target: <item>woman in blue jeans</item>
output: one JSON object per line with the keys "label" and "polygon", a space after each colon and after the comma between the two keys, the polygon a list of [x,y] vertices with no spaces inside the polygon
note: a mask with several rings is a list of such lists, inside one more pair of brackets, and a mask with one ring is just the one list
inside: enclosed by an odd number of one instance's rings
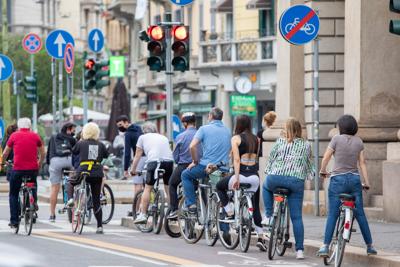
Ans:
{"label": "woman in blue jeans", "polygon": [[[358,124],[354,117],[350,115],[343,115],[337,122],[340,134],[333,137],[325,153],[322,161],[320,173],[321,177],[327,178],[328,174],[326,168],[332,156],[334,156],[334,165],[331,174],[331,179],[328,191],[329,205],[328,217],[325,232],[324,244],[317,253],[321,257],[328,257],[329,252],[329,248],[340,211],[339,210],[341,203],[339,196],[342,192],[355,196],[355,204],[356,208],[354,214],[359,224],[362,235],[367,246],[367,255],[376,255],[377,251],[372,247],[372,238],[367,219],[364,212],[363,205],[362,191],[363,187],[368,190],[370,188],[364,153],[364,147],[363,142],[360,137],[355,136],[358,131]],[[363,185],[361,181],[358,169],[358,164],[364,181]]]}
{"label": "woman in blue jeans", "polygon": [[[326,168],[333,155],[335,160],[331,174],[331,179],[328,191],[329,205],[328,218],[325,229],[325,237],[324,244],[318,252],[319,257],[328,257],[329,251],[329,244],[331,243],[333,234],[339,214],[339,208],[341,203],[339,197],[340,194],[345,193],[355,196],[355,200],[356,208],[354,212],[367,248],[367,255],[376,255],[377,252],[372,245],[372,241],[371,232],[369,228],[367,218],[364,212],[362,193],[363,186],[366,190],[370,188],[364,153],[364,144],[360,137],[356,136],[358,129],[358,125],[356,119],[350,115],[343,115],[337,122],[340,134],[333,137],[326,150],[322,161],[320,173],[321,177],[327,178],[329,176]],[[361,183],[360,175],[358,171],[358,165],[365,183]]]}
{"label": "woman in blue jeans", "polygon": [[304,227],[302,217],[302,208],[304,192],[304,181],[309,175],[313,173],[313,168],[311,156],[311,147],[309,143],[302,138],[302,128],[300,122],[294,118],[289,118],[286,123],[285,128],[285,137],[278,139],[271,150],[268,163],[265,171],[267,175],[266,179],[263,185],[263,197],[266,215],[266,219],[261,223],[268,226],[273,213],[273,192],[278,188],[285,188],[289,190],[288,203],[295,239],[296,259],[304,259]]}

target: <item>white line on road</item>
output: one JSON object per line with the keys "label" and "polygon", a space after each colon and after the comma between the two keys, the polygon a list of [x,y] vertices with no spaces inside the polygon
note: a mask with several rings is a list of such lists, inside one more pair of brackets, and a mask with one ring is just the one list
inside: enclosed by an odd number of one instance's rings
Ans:
{"label": "white line on road", "polygon": [[238,257],[247,259],[252,260],[257,260],[257,258],[246,256],[238,253],[232,252],[219,251],[218,254],[219,255],[232,255]]}
{"label": "white line on road", "polygon": [[36,238],[58,242],[78,247],[85,248],[114,255],[117,256],[124,257],[137,260],[148,263],[164,266],[168,265],[168,264],[161,262],[137,256],[130,255],[125,253],[118,252],[104,249],[86,245],[76,243],[64,240],[55,239],[41,236],[33,236]]}

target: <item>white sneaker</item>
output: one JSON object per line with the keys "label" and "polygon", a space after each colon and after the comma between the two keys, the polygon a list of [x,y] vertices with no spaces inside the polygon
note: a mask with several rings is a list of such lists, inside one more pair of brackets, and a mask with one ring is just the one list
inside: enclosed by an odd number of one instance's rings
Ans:
{"label": "white sneaker", "polygon": [[266,217],[262,220],[261,224],[262,226],[269,227],[271,222],[271,218],[273,217]]}
{"label": "white sneaker", "polygon": [[234,214],[234,204],[231,202],[229,202],[224,208],[225,211],[228,217],[232,217]]}
{"label": "white sneaker", "polygon": [[134,221],[134,224],[142,224],[146,223],[147,219],[147,215],[143,213],[140,213]]}
{"label": "white sneaker", "polygon": [[306,257],[304,257],[304,253],[303,250],[298,250],[296,253],[296,259],[301,260],[302,260]]}

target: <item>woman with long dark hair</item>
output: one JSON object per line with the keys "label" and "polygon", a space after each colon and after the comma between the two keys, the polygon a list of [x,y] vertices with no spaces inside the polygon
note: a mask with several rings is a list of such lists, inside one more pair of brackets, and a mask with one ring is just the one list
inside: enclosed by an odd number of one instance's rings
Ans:
{"label": "woman with long dark hair", "polygon": [[229,199],[227,193],[228,190],[235,190],[239,189],[241,183],[247,183],[252,185],[248,190],[255,193],[253,196],[254,220],[258,237],[257,247],[262,251],[266,251],[266,247],[262,238],[262,234],[263,232],[261,223],[262,219],[259,207],[260,189],[260,180],[258,174],[258,139],[252,132],[251,120],[249,116],[245,115],[236,116],[236,123],[234,135],[231,140],[233,161],[234,165],[234,176],[223,178],[217,184],[217,192],[228,218],[234,216],[234,210],[233,203],[229,202]]}

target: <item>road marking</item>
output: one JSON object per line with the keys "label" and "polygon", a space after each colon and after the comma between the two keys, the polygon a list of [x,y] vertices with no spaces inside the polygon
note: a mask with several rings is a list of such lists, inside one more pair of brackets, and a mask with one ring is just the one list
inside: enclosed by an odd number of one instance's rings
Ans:
{"label": "road marking", "polygon": [[167,265],[169,265],[162,262],[155,261],[142,257],[131,255],[124,253],[118,252],[96,247],[85,245],[69,241],[57,239],[58,238],[54,238],[42,236],[35,234],[34,236],[37,238],[58,242],[70,245],[93,250],[110,254],[117,256],[124,257],[132,259],[135,259],[140,261],[163,266]]}
{"label": "road marking", "polygon": [[93,246],[100,248],[109,249],[129,254],[138,255],[162,261],[180,265],[189,266],[205,266],[204,264],[197,262],[180,258],[173,256],[163,254],[130,247],[105,242],[82,237],[72,236],[63,235],[58,233],[52,232],[34,232],[33,235],[51,238],[77,242],[83,244]]}
{"label": "road marking", "polygon": [[239,254],[240,253],[230,252],[220,251],[219,250],[218,255],[231,255],[242,258],[252,260],[257,260],[257,258],[247,256]]}

